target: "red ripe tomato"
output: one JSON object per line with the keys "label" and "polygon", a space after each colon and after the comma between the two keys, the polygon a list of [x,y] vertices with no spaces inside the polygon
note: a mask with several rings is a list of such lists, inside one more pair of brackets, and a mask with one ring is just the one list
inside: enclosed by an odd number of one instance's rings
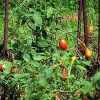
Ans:
{"label": "red ripe tomato", "polygon": [[64,81],[67,79],[68,75],[68,74],[65,68],[63,69],[62,70],[61,74],[66,78],[62,78],[63,82]]}
{"label": "red ripe tomato", "polygon": [[0,65],[0,70],[2,73],[3,69],[3,68],[1,64]]}
{"label": "red ripe tomato", "polygon": [[61,39],[59,42],[59,45],[62,50],[66,50],[68,47],[68,45],[65,39]]}
{"label": "red ripe tomato", "polygon": [[62,70],[62,74],[65,78],[66,77],[68,76],[68,74],[65,68],[63,69]]}

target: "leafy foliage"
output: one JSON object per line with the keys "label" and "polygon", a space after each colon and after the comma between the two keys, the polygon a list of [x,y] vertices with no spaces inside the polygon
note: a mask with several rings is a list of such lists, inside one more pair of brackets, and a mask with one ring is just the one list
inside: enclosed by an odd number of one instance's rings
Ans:
{"label": "leafy foliage", "polygon": [[[7,60],[2,59],[2,49],[0,57],[1,57],[0,62],[3,66],[3,72],[0,72],[0,94],[3,99],[7,98],[11,100],[18,98],[18,100],[34,100],[47,100],[51,100],[55,99],[54,94],[58,93],[60,95],[60,99],[62,100],[64,99],[77,100],[82,98],[82,96],[86,95],[90,97],[95,97],[96,92],[99,90],[100,86],[99,87],[100,79],[100,73],[98,72],[89,80],[87,73],[89,68],[93,68],[92,62],[95,60],[95,52],[94,45],[88,45],[92,50],[93,48],[94,56],[87,61],[83,55],[77,50],[76,45],[78,20],[77,22],[78,14],[78,0],[69,0],[71,1],[65,0],[14,0],[9,2],[9,30],[8,35],[9,35],[7,48],[8,52],[10,50],[9,56]],[[4,0],[0,0],[0,5],[2,5],[0,9],[0,35],[1,41],[0,39],[0,44],[2,47],[3,35],[3,28],[4,24],[3,20],[4,14]],[[89,13],[92,19],[94,17],[93,24],[96,25],[97,12],[94,8],[96,4],[93,4],[94,0],[87,1],[87,5],[89,5],[88,10],[92,9],[93,13]],[[63,38],[68,42],[68,49],[64,51],[60,49],[58,41]],[[62,66],[63,66],[68,74],[67,78],[62,75]],[[73,61],[71,60],[73,56],[78,56],[77,59]],[[79,96],[76,95],[77,91],[79,91],[81,95]],[[97,31],[95,28],[93,33],[97,35]],[[90,1],[93,3],[90,5]],[[83,34],[83,28],[82,30],[82,36]]]}

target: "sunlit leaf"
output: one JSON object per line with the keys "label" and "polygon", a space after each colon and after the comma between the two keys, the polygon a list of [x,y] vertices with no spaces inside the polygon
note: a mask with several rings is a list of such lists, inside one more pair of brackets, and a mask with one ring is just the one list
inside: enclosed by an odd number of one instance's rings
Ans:
{"label": "sunlit leaf", "polygon": [[42,24],[42,20],[41,13],[39,12],[35,12],[33,16],[33,20],[35,21],[35,25],[37,26],[41,26]]}
{"label": "sunlit leaf", "polygon": [[47,10],[47,18],[51,17],[51,16],[53,13],[53,8],[52,7],[48,7]]}
{"label": "sunlit leaf", "polygon": [[31,60],[31,59],[30,55],[25,53],[23,56],[23,57],[26,62],[30,62]]}

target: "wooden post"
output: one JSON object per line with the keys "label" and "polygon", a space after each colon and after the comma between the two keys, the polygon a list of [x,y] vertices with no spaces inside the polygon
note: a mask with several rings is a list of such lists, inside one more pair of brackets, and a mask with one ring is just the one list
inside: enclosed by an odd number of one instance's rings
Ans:
{"label": "wooden post", "polygon": [[100,68],[100,0],[98,0],[99,4],[99,16],[98,20],[99,18],[98,23],[98,63]]}
{"label": "wooden post", "polygon": [[4,23],[5,21],[4,26],[4,35],[3,48],[3,57],[5,60],[6,56],[6,50],[8,39],[8,10],[9,0],[5,0],[5,16]]}
{"label": "wooden post", "polygon": [[87,20],[86,7],[86,0],[82,0],[83,10],[83,15],[84,27],[84,37],[85,45],[88,46],[89,44],[88,34],[87,29]]}
{"label": "wooden post", "polygon": [[[78,33],[77,37],[80,38],[81,34],[81,27],[82,15],[82,11],[83,9],[82,4],[82,0],[79,0],[79,1],[78,14]],[[77,42],[78,44],[78,41]]]}

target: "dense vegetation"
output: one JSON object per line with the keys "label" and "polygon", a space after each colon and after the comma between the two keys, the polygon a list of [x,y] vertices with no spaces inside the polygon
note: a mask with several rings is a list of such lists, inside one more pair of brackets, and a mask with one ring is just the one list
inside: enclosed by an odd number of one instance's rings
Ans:
{"label": "dense vegetation", "polygon": [[[2,100],[60,100],[100,100],[100,67],[97,62],[98,53],[98,4],[98,0],[86,0],[87,18],[87,29],[89,36],[89,43],[88,48],[84,43],[84,25],[82,17],[81,38],[77,38],[78,30],[78,14],[79,0],[9,0],[8,19],[8,38],[6,50],[6,59],[3,58],[4,25],[5,7],[5,0],[0,0],[0,58],[0,96]],[[77,48],[77,41],[80,43]]]}

